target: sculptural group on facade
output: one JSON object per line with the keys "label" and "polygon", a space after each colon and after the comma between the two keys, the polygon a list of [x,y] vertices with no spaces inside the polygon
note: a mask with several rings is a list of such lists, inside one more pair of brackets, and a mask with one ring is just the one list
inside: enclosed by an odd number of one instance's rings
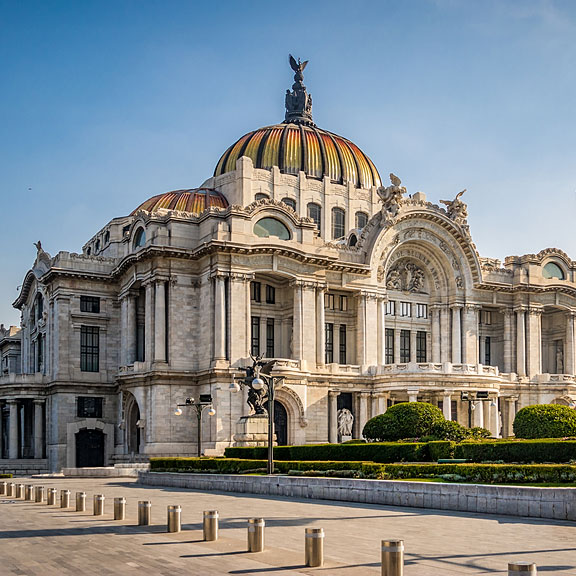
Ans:
{"label": "sculptural group on facade", "polygon": [[337,414],[337,427],[338,435],[339,439],[352,436],[353,425],[354,421],[354,417],[350,410],[346,408],[341,408]]}
{"label": "sculptural group on facade", "polygon": [[386,280],[386,286],[388,290],[393,290],[417,293],[423,292],[424,288],[425,274],[423,269],[411,262],[407,262],[403,261],[398,263],[389,270]]}
{"label": "sculptural group on facade", "polygon": [[467,208],[467,204],[460,200],[461,196],[466,192],[466,188],[456,195],[455,199],[451,201],[445,200],[439,200],[443,204],[447,206],[446,210],[448,217],[455,221],[456,223],[461,225],[466,223],[466,220],[468,215]]}
{"label": "sculptural group on facade", "polygon": [[405,187],[401,186],[401,180],[397,176],[390,172],[391,185],[387,187],[382,186],[378,188],[377,192],[382,204],[382,213],[385,223],[394,220],[398,213],[403,196],[407,191]]}

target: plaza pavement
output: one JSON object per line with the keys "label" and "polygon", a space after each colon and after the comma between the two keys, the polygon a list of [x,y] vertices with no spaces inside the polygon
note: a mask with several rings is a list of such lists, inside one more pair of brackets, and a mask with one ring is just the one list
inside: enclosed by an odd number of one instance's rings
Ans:
{"label": "plaza pavement", "polygon": [[[406,576],[506,574],[508,561],[532,561],[537,563],[539,574],[576,575],[576,523],[370,505],[205,492],[140,486],[132,479],[73,479],[69,478],[19,479],[15,482],[72,490],[71,504],[75,506],[75,491],[87,492],[87,510],[83,513],[0,496],[0,575],[39,576],[100,575],[194,576],[219,575],[291,576],[316,574],[324,576],[368,576],[380,574],[380,540],[400,537],[405,541]],[[325,531],[325,565],[321,568],[304,567],[304,531],[305,527],[322,527]],[[261,553],[246,553],[246,519],[263,516],[266,520],[266,550]],[[202,511],[214,509],[220,512],[220,539],[215,542],[202,542]],[[173,504],[181,504],[183,532],[166,534],[166,508]],[[153,526],[136,527],[138,500],[151,500]],[[113,498],[122,496],[127,499],[126,521],[113,521]],[[92,516],[92,494],[106,495],[105,517]]]}

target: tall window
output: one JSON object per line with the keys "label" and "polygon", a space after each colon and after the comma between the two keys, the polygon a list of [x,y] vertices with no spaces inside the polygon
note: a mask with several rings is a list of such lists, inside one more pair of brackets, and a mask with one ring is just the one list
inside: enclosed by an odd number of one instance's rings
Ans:
{"label": "tall window", "polygon": [[386,315],[390,315],[394,316],[395,314],[395,301],[390,301],[390,300],[386,302]]}
{"label": "tall window", "polygon": [[410,330],[400,330],[400,363],[406,363],[410,362],[411,349],[410,348]]}
{"label": "tall window", "polygon": [[251,300],[255,301],[256,302],[261,302],[261,283],[259,282],[251,282]]}
{"label": "tall window", "polygon": [[368,216],[366,213],[362,212],[357,212],[355,216],[355,227],[359,229],[363,229],[366,225],[368,221]]}
{"label": "tall window", "polygon": [[395,360],[394,359],[394,329],[386,328],[385,331],[385,364],[393,364]]}
{"label": "tall window", "polygon": [[321,219],[321,206],[315,203],[309,203],[307,209],[308,207],[308,217],[312,219],[315,223],[320,233],[322,232]]}
{"label": "tall window", "polygon": [[484,358],[483,364],[486,365],[491,365],[491,337],[485,337]]}
{"label": "tall window", "polygon": [[275,287],[270,285],[266,285],[266,303],[270,304],[274,304],[275,302]]}
{"label": "tall window", "polygon": [[416,338],[416,362],[427,362],[427,336],[425,331],[417,331]]}
{"label": "tall window", "polygon": [[419,318],[424,318],[424,319],[428,317],[428,309],[427,304],[423,304],[420,303],[416,304],[416,317]]}
{"label": "tall window", "polygon": [[331,293],[325,293],[324,298],[324,304],[325,308],[332,310],[336,309],[335,308],[335,295]]}
{"label": "tall window", "polygon": [[80,370],[86,372],[99,372],[99,327],[89,326],[81,326],[80,357]]}
{"label": "tall window", "polygon": [[103,398],[97,397],[77,397],[77,417],[82,418],[102,418],[103,412]]}
{"label": "tall window", "polygon": [[337,208],[332,208],[332,238],[337,239],[343,237],[345,234],[345,213],[343,209]]}
{"label": "tall window", "polygon": [[96,313],[100,313],[100,298],[92,296],[86,296],[82,295],[80,298],[80,312]]}
{"label": "tall window", "polygon": [[331,323],[325,323],[325,360],[326,364],[333,363],[334,359],[334,331],[333,333],[334,325]]}
{"label": "tall window", "polygon": [[340,311],[347,311],[348,309],[348,300],[347,296],[343,295],[340,295],[339,297]]}
{"label": "tall window", "polygon": [[44,358],[44,336],[40,335],[37,340],[36,345],[36,353],[37,357],[36,370],[38,372],[43,372]]}
{"label": "tall window", "polygon": [[286,197],[282,199],[282,202],[291,208],[295,211],[296,209],[296,201],[290,198]]}
{"label": "tall window", "polygon": [[251,319],[251,351],[252,355],[257,356],[260,354],[260,317],[253,316]]}
{"label": "tall window", "polygon": [[272,358],[275,356],[274,335],[274,318],[267,318],[266,323],[266,358]]}
{"label": "tall window", "polygon": [[410,317],[411,315],[411,303],[409,302],[401,302],[400,305],[400,315],[403,317]]}
{"label": "tall window", "polygon": [[347,345],[346,336],[347,338],[346,324],[341,324],[339,330],[339,364],[347,364]]}

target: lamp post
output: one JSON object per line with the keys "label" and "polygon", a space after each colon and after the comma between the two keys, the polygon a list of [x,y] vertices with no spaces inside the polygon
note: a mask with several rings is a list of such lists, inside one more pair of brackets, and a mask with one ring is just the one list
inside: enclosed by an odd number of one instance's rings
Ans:
{"label": "lamp post", "polygon": [[186,399],[184,404],[177,404],[176,410],[174,411],[174,415],[178,416],[182,415],[182,411],[181,407],[193,407],[196,411],[198,425],[197,428],[197,453],[198,457],[202,457],[202,449],[201,445],[202,439],[202,414],[205,409],[209,407],[208,414],[210,416],[215,416],[215,410],[212,403],[212,396],[209,394],[201,394],[198,401],[190,397]]}
{"label": "lamp post", "polygon": [[[231,383],[229,388],[231,392],[238,393],[243,387],[248,387],[248,403],[256,414],[267,414],[268,421],[267,460],[267,474],[274,474],[274,458],[273,454],[274,440],[274,404],[276,387],[283,383],[285,377],[276,377],[271,375],[271,371],[276,361],[277,360],[262,361],[262,356],[255,357],[251,355],[253,362],[253,366],[245,368],[246,377],[236,380]],[[266,398],[266,409],[262,406]]]}
{"label": "lamp post", "polygon": [[472,413],[476,408],[476,402],[490,402],[490,407],[496,407],[495,399],[490,397],[488,391],[483,391],[471,392],[461,391],[461,401],[468,402],[468,427],[472,429]]}

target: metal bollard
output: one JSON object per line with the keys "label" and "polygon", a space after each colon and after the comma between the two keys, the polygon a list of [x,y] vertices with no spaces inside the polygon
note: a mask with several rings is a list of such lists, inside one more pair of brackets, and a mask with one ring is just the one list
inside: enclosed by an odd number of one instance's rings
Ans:
{"label": "metal bollard", "polygon": [[323,552],[324,530],[321,528],[305,528],[305,565],[311,567],[318,567],[323,565],[324,554]]}
{"label": "metal bollard", "polygon": [[515,576],[519,574],[530,575],[537,575],[537,566],[535,563],[525,562],[517,562],[513,563],[508,563],[508,576]]}
{"label": "metal bollard", "polygon": [[63,508],[69,508],[70,506],[70,498],[71,492],[68,490],[61,490],[60,493],[60,507]]}
{"label": "metal bollard", "polygon": [[52,506],[56,504],[57,492],[59,491],[55,488],[49,488],[47,494],[47,505]]}
{"label": "metal bollard", "polygon": [[181,505],[169,505],[167,512],[167,532],[181,532]]}
{"label": "metal bollard", "polygon": [[18,499],[23,499],[24,497],[24,488],[25,488],[23,484],[17,484],[16,487],[16,492],[15,497]]}
{"label": "metal bollard", "polygon": [[97,495],[94,495],[93,500],[93,515],[96,516],[104,515],[104,510],[105,496],[101,494]]}
{"label": "metal bollard", "polygon": [[248,520],[248,552],[260,552],[264,550],[264,536],[265,520],[262,518],[254,518]]}
{"label": "metal bollard", "polygon": [[125,497],[118,497],[114,499],[114,520],[125,520],[126,501]]}
{"label": "metal bollard", "polygon": [[6,482],[0,482],[0,495],[6,495],[7,493],[7,487],[8,483]]}
{"label": "metal bollard", "polygon": [[40,503],[44,502],[45,494],[45,487],[43,486],[36,486],[35,491],[35,501],[36,503]]}
{"label": "metal bollard", "polygon": [[138,506],[138,525],[151,525],[151,501],[139,501]]}
{"label": "metal bollard", "polygon": [[381,540],[381,576],[403,576],[404,560],[404,544],[403,540]]}
{"label": "metal bollard", "polygon": [[218,511],[215,510],[211,511],[203,511],[203,535],[204,541],[216,541],[218,538],[219,516]]}
{"label": "metal bollard", "polygon": [[84,492],[76,492],[76,511],[78,512],[82,512],[86,511],[86,493]]}
{"label": "metal bollard", "polygon": [[33,501],[34,499],[34,486],[30,485],[27,485],[25,489],[25,500],[29,501]]}
{"label": "metal bollard", "polygon": [[14,498],[13,497],[15,496],[15,486],[17,486],[13,483],[9,483],[7,486],[6,496]]}

